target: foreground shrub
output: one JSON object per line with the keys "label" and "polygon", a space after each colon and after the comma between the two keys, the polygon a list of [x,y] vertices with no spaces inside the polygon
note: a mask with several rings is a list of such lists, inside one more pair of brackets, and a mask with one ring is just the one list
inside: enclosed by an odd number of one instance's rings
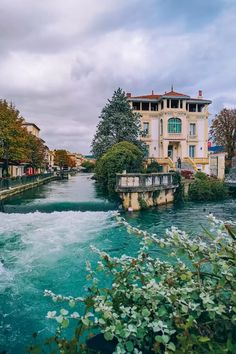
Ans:
{"label": "foreground shrub", "polygon": [[116,144],[111,148],[97,161],[95,171],[95,176],[99,184],[106,190],[110,193],[112,193],[115,191],[116,177],[116,173],[122,173],[125,169],[127,173],[134,172],[139,172],[142,170],[143,160],[143,153],[138,147],[131,143],[124,141]]}
{"label": "foreground shrub", "polygon": [[[93,270],[89,262],[87,264],[88,275],[87,279],[90,283],[87,289],[88,293],[85,298],[57,295],[45,289],[45,296],[51,297],[54,302],[64,302],[68,304],[68,309],[62,309],[59,313],[55,311],[48,312],[47,317],[57,322],[59,326],[54,336],[46,340],[45,345],[40,352],[61,353],[90,353],[90,349],[86,347],[85,340],[92,333],[101,332],[107,342],[115,345],[114,353],[181,353],[195,354],[210,353],[219,354],[236,352],[236,232],[232,223],[224,223],[215,219],[212,215],[209,216],[210,230],[205,232],[201,235],[192,237],[174,227],[166,231],[166,236],[162,238],[130,226],[124,219],[117,215],[117,220],[121,227],[126,227],[131,232],[141,237],[141,247],[136,257],[125,256],[117,257],[112,257],[107,253],[94,249],[99,255],[101,259],[97,265],[97,269]],[[74,324],[75,329],[72,338],[68,339],[63,332],[65,328]],[[164,261],[154,255],[163,254],[164,249],[169,261]],[[34,353],[34,348],[40,348],[36,345],[32,345],[28,352]],[[105,277],[111,286],[104,287]],[[79,305],[80,310],[71,309]]]}
{"label": "foreground shrub", "polygon": [[225,199],[228,195],[228,190],[223,181],[218,180],[207,177],[205,174],[201,173],[200,177],[199,179],[196,173],[196,177],[195,181],[190,185],[189,192],[189,198],[194,201],[215,201]]}

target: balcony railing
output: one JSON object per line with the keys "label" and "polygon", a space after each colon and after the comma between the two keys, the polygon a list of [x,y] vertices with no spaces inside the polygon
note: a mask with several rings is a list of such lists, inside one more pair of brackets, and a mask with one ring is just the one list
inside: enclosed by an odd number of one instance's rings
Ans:
{"label": "balcony railing", "polygon": [[116,185],[116,190],[119,191],[127,191],[131,190],[136,191],[149,191],[161,189],[166,189],[174,186],[173,177],[173,173],[163,173],[143,174],[139,174],[131,173],[129,174],[117,174]]}

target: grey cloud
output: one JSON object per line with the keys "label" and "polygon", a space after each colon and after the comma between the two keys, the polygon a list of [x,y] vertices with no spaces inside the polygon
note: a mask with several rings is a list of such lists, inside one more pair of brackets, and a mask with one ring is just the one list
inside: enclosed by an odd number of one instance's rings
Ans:
{"label": "grey cloud", "polygon": [[152,90],[163,92],[170,89],[172,82],[176,90],[193,95],[197,94],[198,89],[202,89],[206,97],[213,100],[212,110],[213,114],[224,106],[236,104],[235,79],[235,55],[234,40],[236,35],[235,22],[236,18],[235,5],[232,0],[208,0],[209,6],[206,10],[206,1],[146,0],[117,1],[109,0],[95,1],[69,0],[65,3],[61,0],[42,1],[24,0],[19,2],[11,0],[2,0],[0,4],[0,26],[2,34],[0,41],[0,96],[15,103],[27,120],[35,122],[41,129],[41,134],[50,148],[64,148],[85,153],[89,152],[91,140],[95,131],[101,109],[119,86],[136,94],[148,93]]}

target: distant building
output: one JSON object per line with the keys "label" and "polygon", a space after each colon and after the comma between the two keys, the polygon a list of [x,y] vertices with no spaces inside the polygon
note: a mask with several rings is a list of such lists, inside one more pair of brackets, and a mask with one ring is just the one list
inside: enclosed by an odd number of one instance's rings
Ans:
{"label": "distant building", "polygon": [[181,162],[192,166],[192,168],[205,170],[205,166],[209,164],[208,155],[208,120],[209,114],[208,107],[211,101],[203,98],[202,91],[199,91],[197,98],[192,98],[188,95],[172,91],[162,94],[156,94],[152,91],[150,95],[132,96],[131,93],[127,93],[127,98],[134,111],[141,114],[142,134],[141,138],[147,145],[149,158],[154,158],[167,169],[175,167],[178,158],[180,158]]}
{"label": "distant building", "polygon": [[55,152],[50,150],[46,145],[45,147],[45,157],[46,165],[48,170],[51,171],[54,169],[54,164]]}
{"label": "distant building", "polygon": [[40,129],[36,124],[32,123],[25,122],[21,125],[26,128],[27,131],[38,138],[39,138],[39,135]]}

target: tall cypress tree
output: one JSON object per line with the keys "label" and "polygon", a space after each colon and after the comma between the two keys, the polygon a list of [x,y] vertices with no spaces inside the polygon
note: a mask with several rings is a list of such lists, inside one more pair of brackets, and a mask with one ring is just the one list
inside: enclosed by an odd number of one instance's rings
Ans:
{"label": "tall cypress tree", "polygon": [[140,148],[144,147],[139,138],[141,132],[140,115],[133,112],[128,102],[124,91],[119,87],[114,93],[111,100],[108,100],[108,102],[102,110],[100,117],[100,121],[97,126],[97,130],[92,142],[92,151],[95,157],[99,158],[110,148],[115,144],[123,141],[127,141],[133,143]]}

